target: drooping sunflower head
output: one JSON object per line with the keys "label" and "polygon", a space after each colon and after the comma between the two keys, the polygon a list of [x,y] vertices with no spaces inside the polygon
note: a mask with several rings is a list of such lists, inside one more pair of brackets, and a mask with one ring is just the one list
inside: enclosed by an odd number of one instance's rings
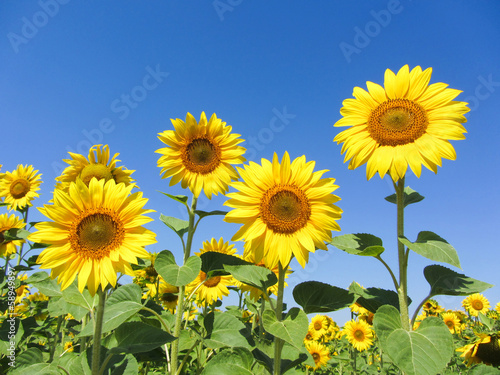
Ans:
{"label": "drooping sunflower head", "polygon": [[347,340],[359,351],[363,351],[367,349],[372,345],[373,341],[373,332],[369,324],[362,320],[360,321],[350,321],[346,322],[342,332],[343,335],[346,335]]}
{"label": "drooping sunflower head", "polygon": [[311,341],[307,343],[306,347],[309,352],[314,359],[315,365],[313,368],[315,370],[327,365],[327,363],[330,358],[330,350],[326,346],[315,341]]}
{"label": "drooping sunflower head", "polygon": [[478,334],[478,338],[474,343],[466,345],[460,348],[456,349],[456,351],[462,352],[461,357],[465,357],[464,362],[468,366],[478,363],[483,363],[494,366],[500,366],[500,333],[490,335],[482,333],[484,334]]}
{"label": "drooping sunflower head", "polygon": [[404,65],[396,75],[388,68],[385,73],[384,87],[372,82],[367,82],[368,92],[358,86],[353,89],[354,99],[345,99],[340,112],[343,117],[335,123],[336,127],[350,127],[335,136],[334,142],[343,143],[341,153],[345,153],[345,161],[350,160],[349,169],[354,169],[367,163],[366,178],[371,179],[377,171],[382,178],[388,173],[395,182],[405,176],[408,166],[420,178],[422,164],[437,174],[437,167],[442,165],[442,158],[455,160],[457,154],[448,140],[462,140],[466,131],[461,124],[467,122],[464,116],[469,110],[467,103],[454,100],[461,91],[447,88],[448,84],[436,83],[429,85],[432,69],[422,70],[419,65],[410,71],[408,65]]}
{"label": "drooping sunflower head", "polygon": [[208,198],[219,193],[225,194],[231,181],[238,179],[238,174],[232,165],[244,163],[245,159],[243,155],[246,149],[237,145],[244,141],[237,134],[231,133],[232,127],[228,126],[213,114],[208,121],[203,111],[199,122],[188,112],[185,122],[181,119],[171,120],[175,130],[167,130],[159,134],[159,139],[168,146],[155,151],[162,155],[158,161],[158,165],[161,169],[162,178],[171,177],[170,186],[180,182],[183,188],[189,188],[197,198],[203,190]]}
{"label": "drooping sunflower head", "polygon": [[249,251],[254,253],[255,262],[259,262],[264,256],[272,269],[279,263],[285,268],[294,255],[303,268],[307,264],[309,252],[314,252],[317,248],[327,250],[325,242],[331,239],[331,230],[341,230],[336,220],[340,219],[342,210],[333,204],[341,199],[331,193],[337,188],[332,178],[321,178],[325,171],[313,172],[315,163],[306,161],[305,156],[297,158],[291,163],[289,155],[286,151],[281,162],[275,153],[272,162],[262,158],[262,166],[253,162],[243,168],[237,168],[243,181],[234,182],[231,186],[240,191],[227,194],[230,199],[224,203],[233,209],[225,217],[225,222],[243,224],[234,236],[233,240],[245,240],[245,258]]}
{"label": "drooping sunflower head", "polygon": [[155,283],[158,276],[158,274],[154,266],[155,261],[158,253],[150,253],[147,258],[147,262],[145,267],[138,269],[134,271],[134,282],[139,284],[148,283]]}
{"label": "drooping sunflower head", "polygon": [[75,182],[79,177],[88,187],[92,178],[99,180],[103,179],[106,181],[112,179],[117,183],[123,183],[126,185],[134,184],[134,180],[130,175],[135,171],[125,169],[125,167],[115,165],[121,160],[117,159],[119,153],[115,153],[110,159],[110,153],[108,145],[93,145],[89,151],[88,158],[80,154],[69,152],[71,159],[63,159],[69,166],[65,168],[61,175],[56,178],[57,183],[55,188],[67,191],[71,182]]}
{"label": "drooping sunflower head", "polygon": [[436,300],[430,299],[424,303],[423,308],[423,309],[426,314],[426,316],[438,316],[440,312],[441,314],[444,310],[439,304]]}
{"label": "drooping sunflower head", "polygon": [[38,174],[38,170],[34,170],[33,166],[29,165],[18,165],[15,171],[0,174],[0,197],[5,197],[5,203],[7,203],[10,210],[22,209],[28,206],[31,206],[31,201],[40,195],[36,192],[40,190],[41,178],[41,174]]}
{"label": "drooping sunflower head", "polygon": [[162,279],[159,285],[159,299],[162,304],[164,308],[169,310],[173,313],[177,306],[178,299],[179,287],[174,286],[166,282]]}
{"label": "drooping sunflower head", "polygon": [[233,244],[230,244],[229,241],[224,241],[222,237],[217,241],[214,237],[210,240],[203,242],[203,248],[198,252],[194,254],[198,256],[207,252],[216,252],[224,254],[233,255],[236,253],[236,249]]}
{"label": "drooping sunflower head", "polygon": [[17,247],[21,245],[25,240],[8,240],[4,233],[14,228],[21,229],[25,227],[24,221],[19,218],[15,215],[2,214],[0,217],[0,257],[7,257],[17,252]]}
{"label": "drooping sunflower head", "polygon": [[486,314],[490,307],[490,303],[482,294],[476,293],[467,297],[462,301],[462,305],[468,313],[472,316],[476,316],[480,313]]}
{"label": "drooping sunflower head", "polygon": [[44,206],[38,210],[52,221],[39,223],[34,226],[38,231],[29,235],[28,240],[49,245],[38,257],[38,262],[42,268],[51,268],[51,278],[58,278],[62,289],[68,288],[78,274],[78,288],[82,292],[86,285],[93,296],[100,286],[103,292],[108,283],[115,287],[117,279],[117,272],[134,275],[130,263],[137,264],[137,258],[145,258],[150,256],[143,246],[156,243],[155,234],[142,226],[153,219],[143,215],[154,211],[143,209],[147,199],[143,198],[141,192],[131,193],[133,185],[118,184],[112,179],[106,181],[93,178],[88,186],[80,179],[69,185],[68,193],[58,189],[54,191],[53,204]]}

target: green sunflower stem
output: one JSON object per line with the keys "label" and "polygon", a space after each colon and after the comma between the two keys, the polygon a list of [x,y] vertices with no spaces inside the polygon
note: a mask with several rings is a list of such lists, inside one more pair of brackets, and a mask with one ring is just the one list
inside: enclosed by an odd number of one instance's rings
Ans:
{"label": "green sunflower stem", "polygon": [[[282,321],[283,302],[284,286],[284,282],[286,270],[288,266],[283,267],[279,261],[278,287],[277,296],[277,301],[275,313],[278,321]],[[281,375],[281,357],[282,349],[284,345],[284,341],[277,337],[275,337],[274,360],[274,375]]]}
{"label": "green sunflower stem", "polygon": [[398,250],[399,272],[399,277],[398,296],[402,326],[405,330],[410,331],[410,321],[408,308],[407,289],[407,276],[408,254],[406,253],[404,244],[399,241],[400,237],[404,236],[404,177],[394,184],[396,192],[397,216],[397,240]]}
{"label": "green sunflower stem", "polygon": [[[197,197],[193,196],[190,209],[188,211],[189,215],[187,240],[184,250],[184,255],[183,264],[185,264],[190,256],[192,242],[195,230],[195,213],[197,201]],[[181,330],[185,296],[185,286],[180,286],[179,289],[176,317],[173,334],[174,337],[179,337]],[[179,339],[172,342],[171,362],[170,375],[177,375],[178,369]]]}
{"label": "green sunflower stem", "polygon": [[100,357],[101,343],[102,333],[103,319],[105,306],[106,296],[106,292],[102,290],[100,286],[97,288],[97,292],[99,299],[94,321],[94,334],[93,338],[92,361],[92,375],[100,375]]}

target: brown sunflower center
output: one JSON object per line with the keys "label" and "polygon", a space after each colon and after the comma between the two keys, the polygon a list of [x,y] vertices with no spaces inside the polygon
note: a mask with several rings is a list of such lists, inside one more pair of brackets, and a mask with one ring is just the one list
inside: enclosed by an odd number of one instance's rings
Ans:
{"label": "brown sunflower center", "polygon": [[0,230],[0,244],[1,244],[5,241],[4,232],[5,232],[4,230]]}
{"label": "brown sunflower center", "polygon": [[178,300],[178,296],[177,294],[169,293],[164,293],[161,298],[163,302],[168,303],[172,303],[177,301]]}
{"label": "brown sunflower center", "polygon": [[30,190],[31,185],[29,181],[23,178],[14,181],[10,186],[10,194],[11,194],[13,198],[18,199],[23,198]]}
{"label": "brown sunflower center", "polygon": [[355,339],[359,341],[363,341],[365,337],[365,335],[363,331],[358,329],[357,331],[356,329],[353,335]]}
{"label": "brown sunflower center", "polygon": [[454,326],[454,322],[452,320],[448,320],[445,322],[446,324],[449,328],[453,328]]}
{"label": "brown sunflower center", "polygon": [[397,146],[411,143],[425,134],[428,124],[428,120],[426,112],[421,105],[411,100],[405,99],[391,99],[382,103],[370,113],[367,123],[367,129],[373,139],[377,141],[382,146]]}
{"label": "brown sunflower center", "polygon": [[483,302],[479,300],[476,300],[472,302],[472,307],[476,310],[482,310],[484,307]]}
{"label": "brown sunflower center", "polygon": [[148,278],[151,279],[157,279],[155,278],[159,275],[158,274],[153,265],[151,265],[145,268],[145,272]]}
{"label": "brown sunflower center", "polygon": [[69,238],[73,249],[80,255],[85,258],[97,259],[98,260],[109,255],[110,252],[120,246],[123,241],[124,235],[124,230],[122,222],[112,214],[102,209],[98,209],[92,213],[87,213],[73,224],[71,229]]}
{"label": "brown sunflower center", "polygon": [[262,219],[267,226],[276,233],[292,234],[306,225],[311,214],[311,208],[308,198],[302,190],[293,185],[276,185],[266,191],[260,203],[260,210]]}
{"label": "brown sunflower center", "polygon": [[320,360],[320,356],[319,354],[315,352],[315,353],[312,354],[312,356],[315,362],[318,362]]}
{"label": "brown sunflower center", "polygon": [[84,183],[88,186],[92,178],[95,177],[99,180],[104,179],[107,181],[114,178],[110,170],[106,165],[98,163],[86,165],[81,172],[80,176]]}
{"label": "brown sunflower center", "polygon": [[201,174],[207,174],[215,170],[219,165],[221,161],[221,153],[220,148],[208,139],[206,138],[197,138],[190,142],[181,155],[185,167],[191,172]]}
{"label": "brown sunflower center", "polygon": [[211,277],[207,279],[207,276],[205,272],[201,271],[200,272],[200,278],[202,281],[205,280],[204,285],[206,287],[211,288],[217,286],[220,282],[222,277],[218,276]]}
{"label": "brown sunflower center", "polygon": [[319,322],[315,322],[314,325],[314,329],[317,330],[321,330],[322,328],[322,324]]}

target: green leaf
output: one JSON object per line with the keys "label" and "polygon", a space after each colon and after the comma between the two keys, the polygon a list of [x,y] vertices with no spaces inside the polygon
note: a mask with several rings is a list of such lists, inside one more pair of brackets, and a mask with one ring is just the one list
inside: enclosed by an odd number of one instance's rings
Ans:
{"label": "green leaf", "polygon": [[250,265],[254,265],[235,256],[211,251],[212,252],[207,252],[200,255],[202,262],[201,270],[206,273],[208,277],[227,275],[230,273],[225,270],[225,266]]}
{"label": "green leaf", "polygon": [[166,216],[162,214],[160,216],[160,220],[171,229],[182,239],[184,234],[187,233],[189,226],[189,222],[184,220],[183,220],[173,217]]}
{"label": "green leaf", "polygon": [[41,350],[35,347],[31,347],[16,356],[16,368],[27,367],[36,364],[44,362],[43,358],[43,354]]}
{"label": "green leaf", "polygon": [[481,364],[478,365],[473,367],[468,373],[470,375],[499,375],[500,373],[500,369],[498,368],[493,367],[489,365]]}
{"label": "green leaf", "polygon": [[371,256],[375,257],[383,253],[385,249],[382,245],[382,240],[374,235],[363,233],[359,233],[357,234],[350,234],[338,236],[333,238],[329,243],[337,248],[346,252],[352,254],[363,256]]}
{"label": "green leaf", "polygon": [[202,264],[202,260],[197,256],[193,256],[189,257],[184,265],[180,267],[175,263],[174,255],[169,250],[165,250],[159,253],[155,261],[155,268],[159,275],[168,283],[174,286],[183,286],[188,284],[194,280],[199,274]]}
{"label": "green leaf", "polygon": [[195,210],[194,213],[198,215],[200,218],[201,219],[207,216],[217,215],[221,215],[224,216],[229,212],[227,211],[216,210],[208,212],[200,210]]}
{"label": "green leaf", "polygon": [[493,331],[496,324],[496,320],[488,317],[484,314],[480,312],[478,313],[478,317],[481,323],[485,325],[488,329],[488,330]]}
{"label": "green leaf", "polygon": [[344,289],[329,285],[325,283],[314,281],[308,281],[299,284],[294,288],[293,293],[294,300],[303,308],[306,314],[315,313],[322,313],[336,311],[347,307],[354,303],[356,298],[355,295]]}
{"label": "green leaf", "polygon": [[[414,190],[408,186],[404,188],[404,196],[403,201],[404,207],[408,206],[410,204],[416,203],[421,201],[425,198],[424,197]],[[384,198],[391,203],[397,204],[396,195],[397,194],[393,194]]]}
{"label": "green leaf", "polygon": [[47,375],[60,375],[61,373],[59,369],[55,364],[47,363],[37,363],[39,364],[34,364],[27,367],[17,368],[10,372],[9,371],[9,375],[24,375],[28,374]]}
{"label": "green leaf", "polygon": [[89,313],[89,310],[80,306],[68,303],[64,298],[53,297],[49,299],[48,305],[48,309],[49,315],[54,317],[67,315],[68,313],[72,315],[76,320],[80,321],[85,315]]}
{"label": "green leaf", "polygon": [[45,272],[37,272],[31,276],[25,281],[39,290],[42,293],[49,297],[61,297],[62,295],[61,289],[59,284],[54,280],[50,279],[49,275]]}
{"label": "green leaf", "polygon": [[[292,369],[307,360],[307,364],[314,366],[314,361],[305,347],[302,347],[300,350],[289,344],[285,343],[282,350],[281,357],[281,373],[293,373]],[[256,347],[252,352],[255,359],[263,364],[271,374],[273,373],[274,363],[274,347],[273,343],[262,340],[256,342]]]}
{"label": "green leaf", "polygon": [[161,192],[159,192],[174,200],[185,205],[187,207],[188,207],[187,203],[188,201],[188,197],[183,195],[172,195],[167,193]]}
{"label": "green leaf", "polygon": [[442,295],[465,296],[476,293],[480,293],[487,289],[492,287],[493,285],[471,278],[440,265],[431,265],[424,268],[424,275],[431,287],[430,296]]}
{"label": "green leaf", "polygon": [[457,252],[448,242],[433,232],[427,231],[423,231],[419,233],[415,242],[411,242],[405,236],[399,237],[399,241],[415,252],[427,258],[435,261],[447,263],[457,267],[461,268]]}
{"label": "green leaf", "polygon": [[30,232],[26,230],[17,228],[12,228],[8,230],[3,232],[4,240],[7,241],[22,240],[26,240]]}
{"label": "green leaf", "polygon": [[71,285],[62,292],[62,296],[67,303],[71,304],[76,305],[81,307],[89,311],[93,309],[97,304],[97,300],[98,298],[96,294],[93,298],[87,289],[84,289],[83,294],[78,290],[76,279]]}
{"label": "green leaf", "polygon": [[248,349],[237,347],[235,348],[228,348],[221,351],[210,360],[204,368],[200,375],[253,375],[252,366],[254,359],[252,354]]}
{"label": "green leaf", "polygon": [[273,310],[266,310],[262,316],[264,329],[276,337],[283,339],[286,342],[298,349],[302,348],[304,339],[308,331],[309,321],[305,312],[298,308],[292,308],[287,314],[284,320],[278,321]]}
{"label": "green leaf", "polygon": [[231,273],[231,275],[239,281],[257,288],[266,294],[268,288],[276,284],[278,280],[275,274],[270,270],[264,267],[253,265],[231,266],[224,265],[224,269]]}
{"label": "green leaf", "polygon": [[401,326],[400,316],[398,310],[391,306],[382,306],[375,315],[374,322],[374,327],[381,344],[383,350],[398,367],[404,372],[409,375],[426,374],[436,374],[444,369],[450,360],[454,352],[453,338],[444,322],[439,318],[429,317],[424,320],[416,331],[406,331]]}
{"label": "green leaf", "polygon": [[[364,308],[375,314],[376,310],[384,305],[389,305],[393,306],[399,310],[399,299],[398,295],[395,291],[382,289],[378,288],[368,288],[364,289],[357,283],[353,282],[349,287],[349,291],[357,296],[356,302]],[[408,306],[411,302],[411,300],[408,296]]]}
{"label": "green leaf", "polygon": [[222,313],[216,312],[214,313],[210,313],[204,318],[202,323],[207,332],[204,342],[205,346],[211,349],[216,349],[226,347],[243,347],[250,348],[245,336],[242,335],[246,329],[245,325],[239,319],[228,313]]}
{"label": "green leaf", "polygon": [[127,301],[131,301],[141,303],[142,291],[139,285],[132,283],[130,284],[123,285],[118,288],[107,298],[106,302],[106,306],[110,306],[114,304]]}
{"label": "green leaf", "polygon": [[174,341],[177,338],[162,330],[141,322],[126,322],[116,329],[115,334],[118,345],[110,350],[111,353],[136,353],[147,352],[167,343]]}

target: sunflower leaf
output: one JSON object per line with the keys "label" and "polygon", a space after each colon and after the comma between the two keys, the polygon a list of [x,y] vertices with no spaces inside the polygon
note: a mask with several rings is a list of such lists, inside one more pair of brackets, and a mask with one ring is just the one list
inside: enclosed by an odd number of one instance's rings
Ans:
{"label": "sunflower leaf", "polygon": [[493,285],[471,278],[440,265],[431,265],[424,268],[424,276],[430,285],[431,287],[430,296],[442,295],[465,296],[476,293],[480,293],[489,288],[493,287]]}
{"label": "sunflower leaf", "polygon": [[208,212],[200,210],[195,210],[194,213],[198,215],[200,218],[201,219],[207,216],[217,215],[221,215],[223,216],[227,214],[229,212],[227,211],[216,210]]}
{"label": "sunflower leaf", "polygon": [[[403,201],[404,207],[408,206],[410,204],[417,203],[423,200],[424,196],[420,195],[420,194],[408,186],[404,188],[404,196]],[[397,204],[396,198],[396,194],[392,194],[392,195],[385,197],[385,200],[391,203]]]}
{"label": "sunflower leaf", "polygon": [[159,192],[174,200],[185,205],[187,207],[188,207],[187,203],[188,199],[188,197],[183,195],[173,195],[163,192]]}
{"label": "sunflower leaf", "polygon": [[385,249],[382,245],[382,240],[379,238],[371,234],[361,233],[356,234],[349,234],[338,236],[333,238],[329,243],[337,248],[350,254],[353,254],[361,256],[371,256],[376,257],[382,253],[383,253]]}
{"label": "sunflower leaf", "polygon": [[189,222],[184,220],[183,220],[173,217],[166,216],[162,214],[160,216],[160,220],[171,229],[182,239],[185,233],[187,233],[189,226]]}
{"label": "sunflower leaf", "polygon": [[207,274],[207,278],[208,277],[227,275],[231,273],[225,270],[225,266],[254,265],[235,256],[227,254],[211,251],[204,253],[200,255],[202,262],[201,270]]}
{"label": "sunflower leaf", "polygon": [[[349,287],[349,291],[357,296],[356,303],[373,313],[375,313],[381,306],[386,305],[391,305],[399,310],[399,300],[398,295],[395,291],[382,289],[378,288],[367,288],[365,289],[355,282],[353,282]],[[411,302],[411,299],[407,296],[408,306]]]}
{"label": "sunflower leaf", "polygon": [[201,323],[208,334],[203,339],[205,346],[211,349],[217,349],[225,347],[244,347],[250,349],[251,347],[244,335],[246,327],[239,319],[228,313],[213,312],[208,314],[203,319]]}
{"label": "sunflower leaf", "polygon": [[306,314],[331,312],[345,308],[355,302],[356,296],[347,290],[324,283],[315,281],[308,281],[299,284],[294,288],[293,293],[294,300],[302,307]]}
{"label": "sunflower leaf", "polygon": [[49,297],[61,297],[62,295],[61,289],[59,284],[55,280],[50,278],[50,277],[46,272],[40,271],[30,276],[25,282],[29,284],[36,288],[42,293]]}
{"label": "sunflower leaf", "polygon": [[415,252],[431,260],[450,264],[456,267],[461,268],[457,252],[448,242],[433,232],[427,231],[423,231],[419,233],[415,242],[411,242],[404,236],[399,237],[399,241]]}
{"label": "sunflower leaf", "polygon": [[179,267],[175,261],[174,255],[168,250],[165,250],[159,253],[155,261],[155,268],[159,275],[168,283],[174,286],[184,286],[195,280],[201,270],[202,262],[201,258],[197,256],[193,256],[189,257],[184,265]]}
{"label": "sunflower leaf", "polygon": [[115,334],[117,342],[117,346],[111,349],[109,353],[136,353],[147,352],[157,348],[164,344],[174,341],[176,338],[163,330],[141,322],[126,322],[117,328]]}
{"label": "sunflower leaf", "polygon": [[309,321],[305,312],[300,309],[295,307],[290,310],[282,321],[277,320],[275,312],[271,310],[266,310],[263,315],[263,324],[266,331],[290,344],[298,349],[302,348],[304,337],[306,336],[309,324]]}
{"label": "sunflower leaf", "polygon": [[3,232],[4,240],[7,241],[22,240],[26,240],[30,232],[26,230],[17,228],[12,228],[8,230]]}
{"label": "sunflower leaf", "polygon": [[276,284],[278,280],[275,274],[270,270],[264,267],[253,265],[235,265],[237,266],[224,265],[224,269],[230,273],[235,278],[239,281],[257,288],[266,294],[268,288]]}
{"label": "sunflower leaf", "polygon": [[253,375],[252,367],[254,360],[252,353],[247,348],[236,347],[238,348],[228,348],[221,351],[214,356],[206,365],[200,375]]}

